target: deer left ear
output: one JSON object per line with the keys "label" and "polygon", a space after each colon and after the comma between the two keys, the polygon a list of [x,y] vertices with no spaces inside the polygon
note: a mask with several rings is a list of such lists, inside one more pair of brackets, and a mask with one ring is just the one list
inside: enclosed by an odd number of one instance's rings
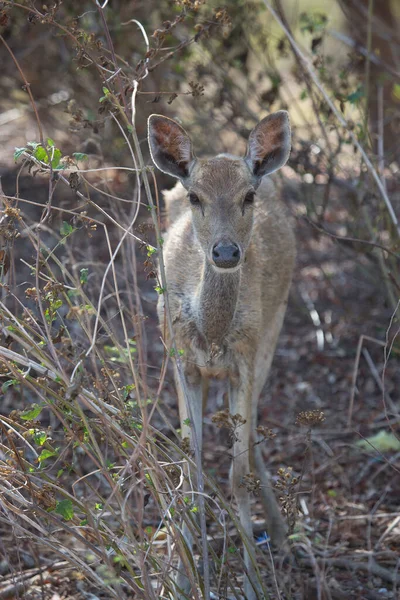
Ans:
{"label": "deer left ear", "polygon": [[282,167],[287,161],[290,153],[291,145],[291,132],[288,112],[283,110],[272,114],[260,121],[249,136],[247,152],[245,159],[255,177],[259,180],[265,175],[272,173]]}
{"label": "deer left ear", "polygon": [[154,163],[160,170],[183,181],[189,176],[190,166],[195,158],[193,153],[191,140],[185,130],[177,123],[173,120],[164,116],[153,114],[148,118],[148,139],[151,155]]}

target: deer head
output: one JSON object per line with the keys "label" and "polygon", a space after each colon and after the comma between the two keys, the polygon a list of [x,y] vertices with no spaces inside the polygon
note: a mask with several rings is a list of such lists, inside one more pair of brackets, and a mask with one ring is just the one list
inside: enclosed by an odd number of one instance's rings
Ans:
{"label": "deer head", "polygon": [[288,112],[279,111],[265,118],[254,128],[249,137],[246,156],[242,158],[226,154],[222,154],[210,159],[199,159],[195,156],[190,138],[184,129],[172,119],[159,115],[150,115],[148,123],[148,136],[151,155],[154,163],[160,170],[180,180],[188,192],[188,202],[191,206],[194,231],[208,261],[215,270],[225,273],[239,269],[243,261],[251,236],[255,195],[262,178],[282,167],[287,161],[290,151],[290,126]]}

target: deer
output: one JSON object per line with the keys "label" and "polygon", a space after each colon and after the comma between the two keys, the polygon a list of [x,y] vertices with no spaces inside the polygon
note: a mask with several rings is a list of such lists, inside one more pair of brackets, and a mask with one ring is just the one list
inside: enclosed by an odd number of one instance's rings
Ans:
{"label": "deer", "polygon": [[[294,232],[286,209],[269,175],[284,166],[288,159],[291,147],[291,130],[288,111],[281,110],[262,119],[250,133],[245,157],[223,153],[211,158],[196,158],[190,137],[179,123],[162,115],[152,114],[148,121],[148,141],[152,160],[157,169],[179,180],[174,188],[164,192],[164,196],[169,225],[162,251],[164,260],[170,313],[176,347],[183,350],[182,365],[187,392],[187,403],[175,372],[182,437],[193,439],[193,430],[201,450],[203,409],[210,379],[221,378],[227,380],[230,415],[240,415],[242,424],[233,442],[233,454],[230,478],[241,527],[247,539],[243,549],[245,569],[244,592],[247,600],[263,599],[255,569],[255,548],[251,518],[250,493],[242,483],[254,464],[256,469],[269,537],[276,547],[282,547],[286,539],[286,526],[276,500],[269,475],[264,464],[257,428],[257,410],[259,398],[268,376],[286,310],[296,255]],[[176,583],[181,598],[190,598],[190,583],[180,563]],[[171,341],[165,322],[164,298],[161,294],[158,303],[158,317],[168,348]],[[193,546],[193,538],[185,525],[182,532],[189,547]],[[190,405],[192,420],[188,418],[188,401]]]}

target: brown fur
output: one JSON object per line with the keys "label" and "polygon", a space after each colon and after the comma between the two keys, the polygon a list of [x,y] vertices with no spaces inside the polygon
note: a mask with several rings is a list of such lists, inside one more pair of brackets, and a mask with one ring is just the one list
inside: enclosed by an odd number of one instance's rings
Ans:
{"label": "brown fur", "polygon": [[[249,455],[253,449],[270,536],[281,545],[285,536],[285,528],[265,470],[256,432],[258,399],[268,375],[285,312],[295,258],[295,241],[290,221],[271,180],[263,175],[280,167],[286,161],[290,147],[290,130],[287,114],[280,112],[263,120],[250,135],[248,152],[245,159],[224,154],[208,160],[197,160],[191,151],[190,141],[183,129],[171,120],[156,116],[153,124],[149,123],[149,139],[153,157],[158,167],[180,178],[183,183],[164,193],[169,221],[169,227],[163,249],[170,308],[177,348],[183,350],[183,362],[189,397],[185,399],[179,385],[178,390],[182,435],[191,437],[193,427],[201,447],[202,429],[202,401],[209,377],[222,377],[228,380],[231,415],[239,412],[245,421],[234,443],[232,476],[233,490],[237,500],[240,520],[252,548],[253,544],[249,492],[240,484],[250,470]],[[240,248],[240,264],[232,270],[218,269],[213,263],[213,246],[220,241],[235,244]],[[161,121],[163,137],[171,126],[170,138],[180,137],[185,149],[185,157],[170,169],[170,147],[159,147],[156,132]],[[249,552],[245,550],[245,561],[248,574],[245,583],[245,597],[254,600],[260,589]],[[162,331],[168,331],[164,326],[164,297],[160,296],[158,310]],[[181,572],[176,583],[187,593],[190,588],[187,578]],[[253,205],[246,201],[249,190],[257,190]],[[188,401],[191,407],[194,423],[188,423]],[[189,545],[193,542],[187,529],[183,531]],[[187,192],[199,200],[191,206]],[[167,332],[167,347],[171,341]]]}
{"label": "brown fur", "polygon": [[[238,373],[239,367],[235,358],[236,352],[240,349],[239,356],[254,354],[286,296],[291,279],[295,255],[295,246],[293,232],[285,208],[276,196],[272,180],[265,178],[258,190],[254,208],[254,221],[251,238],[241,272],[210,275],[210,281],[203,281],[204,263],[201,247],[192,227],[192,215],[186,191],[180,183],[164,194],[170,226],[164,246],[164,254],[171,314],[178,348],[183,348],[190,372],[211,376],[223,367],[228,367],[227,377]],[[206,296],[207,322],[203,326],[213,331],[208,322],[213,323],[223,334],[219,340],[217,330],[207,341],[198,326],[200,316],[196,306],[203,290]],[[223,346],[222,355],[217,358],[210,357],[211,345],[219,342]],[[164,306],[162,295],[159,302],[159,318],[163,328]],[[236,304],[228,293],[229,288],[237,294]],[[211,180],[208,188],[213,189],[215,181]],[[211,176],[208,168],[207,177]],[[210,289],[205,289],[208,282]]]}

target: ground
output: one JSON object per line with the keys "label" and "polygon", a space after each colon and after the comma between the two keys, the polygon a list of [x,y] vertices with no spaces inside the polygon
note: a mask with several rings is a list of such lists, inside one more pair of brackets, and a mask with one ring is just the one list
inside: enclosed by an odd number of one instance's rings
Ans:
{"label": "ground", "polygon": [[[399,449],[383,449],[376,434],[395,432],[399,421],[395,406],[400,377],[395,354],[386,352],[394,334],[390,329],[391,311],[376,283],[379,274],[374,256],[351,244],[339,242],[311,227],[304,215],[302,199],[306,184],[296,180],[292,175],[284,181],[283,196],[291,211],[296,229],[298,256],[288,309],[268,385],[260,402],[259,423],[271,429],[276,436],[265,442],[265,460],[276,482],[280,467],[301,479],[288,501],[288,490],[276,491],[289,502],[289,517],[296,520],[292,536],[296,557],[292,560],[275,561],[275,572],[281,596],[277,594],[271,574],[270,557],[263,532],[263,515],[256,494],[253,506],[256,534],[259,540],[259,565],[266,575],[272,598],[382,599],[398,597],[399,579],[400,523],[398,501],[400,492]],[[0,598],[61,599],[107,598],[107,593],[94,590],[67,561],[56,560],[39,544],[15,535],[4,517],[0,522],[1,529]],[[223,407],[223,394],[217,384],[213,389],[204,420],[204,460],[206,472],[229,494],[229,449],[226,436],[212,423],[212,416]],[[144,264],[147,254],[137,245],[138,280],[146,323],[149,377],[155,394],[163,352],[155,314],[156,297],[153,280],[147,278]],[[47,184],[44,178],[34,181],[27,175],[20,180],[21,196],[40,202],[46,198]],[[170,371],[162,393],[162,404],[173,426],[178,426],[175,389]],[[331,214],[335,233],[346,226],[347,213],[338,192],[331,202],[327,222]],[[311,429],[297,422],[301,411],[322,411],[324,420]],[[14,173],[9,168],[2,176],[4,193],[13,195]],[[2,398],[2,414],[18,407],[18,397],[7,395]],[[97,233],[88,243],[94,247],[97,259],[102,260],[101,236]],[[146,511],[146,525],[156,529],[159,523],[152,516],[151,499]],[[149,216],[143,210],[137,230],[142,232]],[[28,249],[15,243],[17,262]],[[297,542],[299,530],[306,533],[308,544]],[[166,425],[156,420],[154,424],[169,434]],[[363,335],[361,353],[357,362],[357,349]]]}

